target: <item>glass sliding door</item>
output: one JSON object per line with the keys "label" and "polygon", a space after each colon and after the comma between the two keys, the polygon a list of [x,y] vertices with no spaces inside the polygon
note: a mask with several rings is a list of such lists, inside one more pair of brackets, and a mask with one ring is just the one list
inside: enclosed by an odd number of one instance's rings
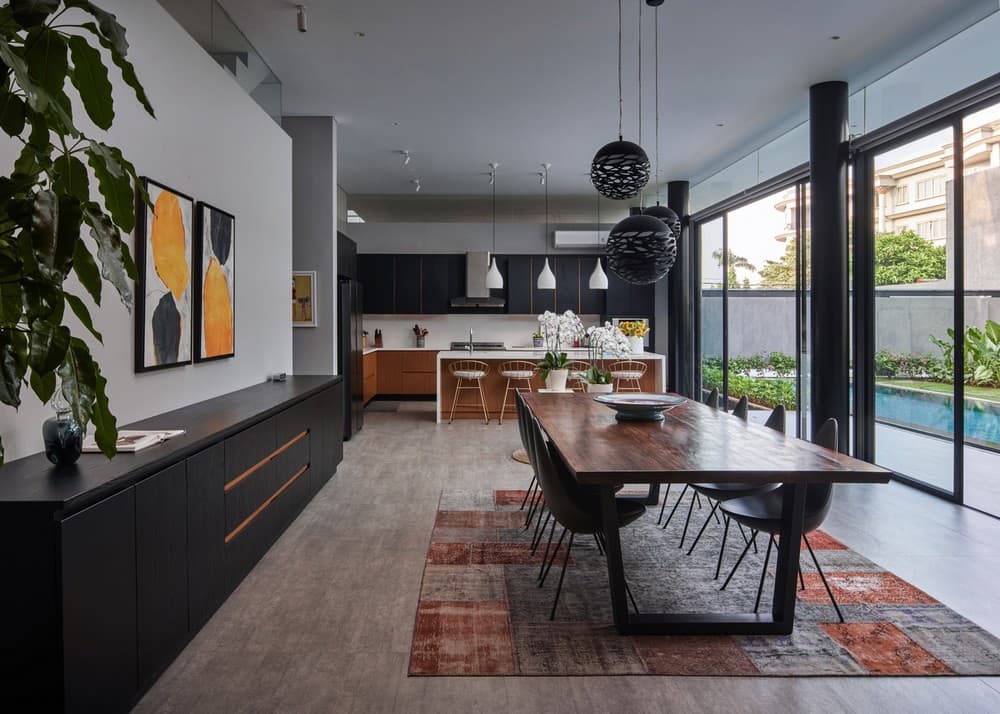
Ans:
{"label": "glass sliding door", "polygon": [[724,305],[725,269],[715,256],[722,254],[724,249],[724,216],[699,224],[701,309],[700,325],[701,383],[703,397],[716,387],[722,395],[725,391],[724,374]]}
{"label": "glass sliding door", "polygon": [[872,164],[874,267],[874,462],[951,497],[955,495],[956,433],[955,407],[956,401],[953,330],[956,316],[956,250],[954,211],[955,179],[953,126],[944,127],[874,154]]}
{"label": "glass sliding door", "polygon": [[964,275],[964,312],[965,332],[963,336],[964,360],[964,500],[966,504],[995,515],[1000,515],[1000,102],[964,116],[962,120],[962,187]]}

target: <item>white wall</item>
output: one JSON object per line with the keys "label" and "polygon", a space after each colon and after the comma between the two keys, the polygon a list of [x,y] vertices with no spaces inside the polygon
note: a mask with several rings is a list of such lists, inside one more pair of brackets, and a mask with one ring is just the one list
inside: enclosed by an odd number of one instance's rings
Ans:
{"label": "white wall", "polygon": [[[374,347],[374,330],[380,328],[383,332],[383,346],[387,348],[415,347],[415,338],[412,329],[415,322],[429,330],[425,344],[427,348],[448,349],[452,341],[468,341],[470,327],[473,331],[474,341],[499,341],[508,346],[530,346],[532,333],[539,328],[537,318],[532,316],[484,315],[375,315],[365,314],[363,321],[364,329],[369,332],[368,345]],[[585,326],[599,324],[600,315],[580,315]]]}
{"label": "white wall", "polygon": [[[107,285],[101,309],[92,308],[97,329],[103,333],[105,345],[94,350],[108,383],[111,406],[122,424],[261,382],[269,372],[291,371],[292,357],[289,294],[291,263],[291,140],[154,0],[106,0],[100,5],[117,16],[127,30],[131,59],[157,113],[156,121],[147,116],[111,67],[115,90],[115,126],[106,141],[121,148],[140,173],[236,215],[235,358],[144,374],[133,374],[133,320]],[[9,460],[41,450],[40,423],[52,413],[25,388],[19,413],[0,405],[0,428]],[[0,142],[0,163],[8,171],[18,151],[13,141]]]}

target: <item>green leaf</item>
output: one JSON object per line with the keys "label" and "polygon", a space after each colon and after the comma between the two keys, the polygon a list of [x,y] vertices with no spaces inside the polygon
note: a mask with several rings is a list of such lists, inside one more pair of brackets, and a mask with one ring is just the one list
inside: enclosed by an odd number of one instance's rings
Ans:
{"label": "green leaf", "polygon": [[26,106],[23,100],[18,96],[13,94],[5,90],[0,98],[0,128],[8,135],[12,137],[19,136],[24,130],[26,119]]}
{"label": "green leaf", "polygon": [[60,0],[11,0],[10,5],[14,19],[24,28],[31,28],[43,23],[49,15],[59,9]]}
{"label": "green leaf", "polygon": [[135,200],[131,179],[108,147],[98,142],[91,142],[87,150],[88,161],[98,179],[100,192],[104,199],[104,203],[114,222],[122,231],[131,232],[135,225]]}
{"label": "green leaf", "polygon": [[63,276],[68,275],[71,268],[76,244],[81,240],[82,214],[82,207],[80,202],[75,196],[61,195],[58,201],[58,218],[56,240],[56,248],[53,263],[53,268]]}
{"label": "green leaf", "polygon": [[93,257],[82,238],[74,244],[73,267],[80,282],[97,305],[101,305],[102,283],[99,270]]}
{"label": "green leaf", "polygon": [[53,183],[53,190],[58,194],[68,195],[76,197],[82,205],[90,200],[89,180],[87,168],[79,159],[74,156],[61,155],[53,163],[53,170],[56,174]]}
{"label": "green leaf", "polygon": [[52,191],[42,190],[35,194],[33,203],[31,233],[33,248],[36,256],[43,265],[52,268],[54,264],[56,251],[56,235],[58,219],[58,203],[56,195]]}
{"label": "green leaf", "polygon": [[24,46],[24,57],[30,77],[49,93],[55,95],[63,91],[68,70],[68,48],[66,42],[58,32],[45,27],[32,29],[27,35]]}
{"label": "green leaf", "polygon": [[81,36],[71,36],[68,40],[74,69],[70,74],[70,79],[78,91],[89,117],[99,128],[106,130],[111,127],[114,117],[112,86],[108,79],[107,69],[101,59],[100,53]]}
{"label": "green leaf", "polygon": [[22,288],[24,295],[24,306],[27,319],[30,323],[40,319],[56,324],[61,322],[64,311],[64,299],[61,282],[45,276],[40,272],[36,272],[22,281]]}
{"label": "green leaf", "polygon": [[30,386],[42,403],[46,403],[51,399],[56,387],[56,375],[55,371],[42,374],[32,369],[30,380]]}
{"label": "green leaf", "polygon": [[13,71],[15,83],[24,91],[28,106],[40,115],[44,115],[47,110],[51,110],[51,118],[62,124],[67,133],[74,137],[79,135],[72,122],[69,107],[69,101],[65,94],[60,89],[58,97],[54,96],[43,86],[33,79],[28,70],[28,65],[13,46],[4,38],[0,37],[0,60]]}
{"label": "green leaf", "polygon": [[22,312],[22,289],[19,281],[9,280],[4,280],[0,285],[0,325],[8,327],[12,327],[17,324],[20,320]]}
{"label": "green leaf", "polygon": [[95,441],[102,452],[110,459],[117,454],[116,444],[118,435],[116,419],[110,408],[106,392],[107,381],[100,372],[95,362],[94,367],[96,373],[95,386],[95,398],[93,414],[93,421],[95,425]]}
{"label": "green leaf", "polygon": [[155,117],[155,113],[143,87],[139,81],[133,65],[121,54],[115,50],[113,45],[101,34],[97,26],[93,23],[85,23],[81,25],[95,34],[103,47],[108,50],[115,65],[119,68],[122,78],[128,86],[132,88],[138,100],[150,116]]}
{"label": "green leaf", "polygon": [[65,298],[71,309],[81,323],[99,342],[103,344],[103,336],[94,327],[90,313],[88,309],[81,299],[76,296],[69,293],[65,293]]}
{"label": "green leaf", "polygon": [[125,29],[118,23],[115,15],[98,7],[88,0],[65,0],[66,7],[78,7],[90,13],[97,21],[101,35],[106,38],[117,53],[124,57],[127,53],[129,45],[125,37]]}
{"label": "green leaf", "polygon": [[21,382],[24,372],[22,366],[25,361],[23,342],[16,339],[17,333],[10,330],[1,330],[0,335],[0,402],[16,408],[21,404],[20,394]]}
{"label": "green leaf", "polygon": [[122,302],[126,307],[131,308],[132,300],[131,280],[136,279],[136,269],[128,250],[114,224],[99,208],[96,204],[89,204],[84,210],[84,220],[91,228],[91,235],[97,243],[98,248],[97,257],[101,264],[101,273],[104,278],[113,284],[118,292]]}
{"label": "green leaf", "polygon": [[44,320],[35,320],[31,325],[29,363],[32,369],[43,374],[54,371],[63,361],[70,343],[71,335],[69,329],[62,325],[56,325]]}
{"label": "green leaf", "polygon": [[97,397],[97,383],[98,371],[86,344],[78,338],[72,338],[64,359],[58,370],[62,386],[61,391],[69,405],[75,420],[84,428],[90,423]]}

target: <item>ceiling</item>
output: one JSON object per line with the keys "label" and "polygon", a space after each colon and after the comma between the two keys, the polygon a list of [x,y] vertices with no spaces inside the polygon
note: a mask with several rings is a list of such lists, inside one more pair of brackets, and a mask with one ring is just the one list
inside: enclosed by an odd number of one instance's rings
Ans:
{"label": "ceiling", "polygon": [[[297,32],[295,3],[289,0],[222,0],[222,4],[282,80],[285,115],[334,115],[338,123],[339,183],[349,194],[411,193],[418,177],[424,194],[488,194],[488,162],[499,162],[498,192],[525,195],[539,191],[537,174],[543,161],[552,163],[549,187],[554,194],[591,193],[587,172],[595,150],[617,136],[617,4],[612,0],[314,0],[308,3],[309,32]],[[809,85],[826,80],[870,81],[870,67],[928,48],[962,13],[996,10],[996,0],[669,0],[660,9],[660,179],[684,178],[696,181],[751,148],[754,141],[805,119]],[[637,140],[637,50],[639,0],[624,0],[624,137]],[[654,157],[654,13],[643,4],[643,146]],[[411,151],[411,164],[403,166],[401,149]]]}

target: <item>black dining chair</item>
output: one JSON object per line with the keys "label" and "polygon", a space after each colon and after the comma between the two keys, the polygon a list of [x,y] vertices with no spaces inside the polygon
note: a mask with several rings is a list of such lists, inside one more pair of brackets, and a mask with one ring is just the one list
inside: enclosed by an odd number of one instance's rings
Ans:
{"label": "black dining chair", "polygon": [[[579,485],[549,446],[536,419],[531,417],[531,432],[534,443],[534,456],[537,462],[538,479],[549,513],[553,520],[552,528],[553,534],[556,524],[562,526],[563,530],[549,557],[552,535],[543,557],[543,569],[539,578],[539,588],[543,585],[568,531],[569,539],[563,555],[563,562],[550,616],[550,621],[554,619],[574,538],[579,534],[594,535],[603,552],[603,525],[598,490]],[[645,511],[645,506],[636,500],[615,498],[619,526],[626,526],[636,521]],[[626,583],[626,589],[634,607],[639,612],[634,599]]]}
{"label": "black dining chair", "polygon": [[[704,403],[712,408],[717,409],[718,405],[719,392],[718,388],[713,388]],[[685,484],[678,499],[665,522],[663,522],[662,528],[666,528],[672,518],[689,486]],[[667,483],[664,492],[661,507],[657,520],[658,525],[661,523],[667,502],[671,484]],[[697,502],[700,508],[700,498],[696,495],[692,498],[697,498]]]}
{"label": "black dining chair", "polygon": [[743,395],[738,401],[732,412],[733,415],[746,421],[748,418],[749,406],[748,397]]}
{"label": "black dining chair", "polygon": [[[537,476],[533,461],[530,457],[531,447],[531,442],[529,435],[528,408],[519,392],[515,392],[515,404],[519,433],[524,450],[529,456],[529,463],[532,469],[532,477],[519,510],[524,510],[529,500],[535,496],[537,489]],[[530,520],[525,523],[530,523]]]}
{"label": "black dining chair", "polygon": [[[712,509],[691,545],[687,555],[690,555],[701,538],[711,520],[712,516],[724,501],[760,493],[764,493],[778,488],[781,484],[719,483],[702,483],[691,485],[694,490],[714,502]],[[785,434],[786,411],[784,405],[777,405],[763,426]],[[724,517],[724,529],[714,579],[719,577],[722,560],[728,535],[730,521],[729,517]],[[742,524],[737,523],[746,543],[752,543],[756,551],[756,546],[751,537],[746,536]]]}
{"label": "black dining chair", "polygon": [[[769,541],[757,593],[754,612],[758,610],[770,555],[775,543],[773,537],[781,531],[784,490],[783,486],[771,491],[726,501],[720,508],[726,516],[755,531],[769,534]],[[803,529],[803,539],[840,621],[844,623],[844,618],[808,539],[808,534],[818,529],[826,518],[832,504],[833,483],[807,484]],[[838,450],[838,425],[836,419],[826,419],[813,440],[816,445],[832,450]],[[721,589],[726,588],[749,549],[749,543],[744,549]],[[799,570],[801,582],[801,564]]]}

